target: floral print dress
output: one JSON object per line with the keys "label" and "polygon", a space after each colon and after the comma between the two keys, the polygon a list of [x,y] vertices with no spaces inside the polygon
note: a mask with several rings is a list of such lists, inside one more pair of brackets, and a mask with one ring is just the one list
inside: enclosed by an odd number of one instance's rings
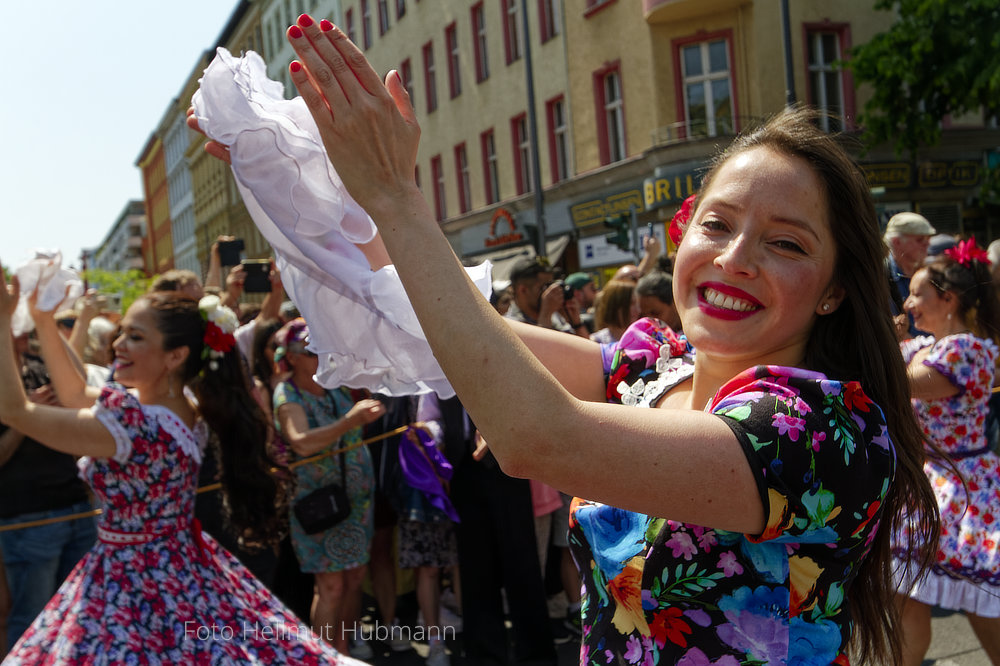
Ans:
{"label": "floral print dress", "polygon": [[[338,440],[333,441],[321,453],[345,447],[356,446],[351,450],[344,453],[346,488],[351,505],[351,511],[347,518],[330,529],[314,534],[306,534],[294,513],[290,513],[291,541],[302,571],[309,573],[335,572],[363,566],[369,561],[370,547],[374,534],[374,496],[375,476],[372,458],[367,446],[357,446],[362,440],[362,429],[358,427],[348,431]],[[301,405],[306,413],[310,429],[333,423],[347,413],[355,403],[345,389],[326,390],[322,396],[299,390],[291,381],[277,384],[273,397],[274,413],[284,404],[291,402]],[[295,501],[328,484],[341,482],[340,455],[335,455],[295,467],[296,484]],[[275,418],[275,429],[280,433],[280,422]],[[300,458],[292,453],[294,459]]]}
{"label": "floral print dress", "polygon": [[308,626],[292,614],[248,570],[208,535],[201,533],[192,515],[197,473],[208,431],[202,421],[191,431],[169,408],[142,405],[118,384],[108,384],[92,411],[114,436],[118,451],[112,458],[81,458],[79,467],[103,505],[97,544],[80,562],[6,658],[4,664],[358,664],[362,663],[342,656],[313,635]]}
{"label": "floral print dress", "polygon": [[[761,535],[741,534],[655,517],[575,498],[570,521],[570,545],[584,575],[583,636],[580,664],[662,664],[705,665],[846,663],[845,650],[851,634],[851,584],[878,528],[881,504],[895,471],[895,456],[882,412],[856,384],[829,380],[822,374],[786,367],[759,366],[741,373],[721,388],[707,409],[730,425],[748,458],[767,512],[767,526]],[[650,408],[671,388],[692,375],[694,352],[685,339],[651,318],[633,323],[617,346],[605,349],[609,400]]]}
{"label": "floral print dress", "polygon": [[[998,351],[995,342],[965,333],[945,337],[936,342],[932,337],[924,336],[902,343],[904,358],[908,364],[921,348],[931,347],[923,363],[944,375],[959,390],[955,395],[935,400],[911,400],[925,436],[950,456],[950,462],[929,458],[923,465],[936,497],[942,520],[942,530],[935,563],[927,574],[913,584],[903,572],[902,561],[897,562],[900,590],[918,601],[954,610],[968,611],[985,617],[1000,617],[1000,458],[989,449],[984,432]],[[903,544],[909,535],[904,531],[894,540]],[[957,477],[948,462],[955,466],[963,478]]]}

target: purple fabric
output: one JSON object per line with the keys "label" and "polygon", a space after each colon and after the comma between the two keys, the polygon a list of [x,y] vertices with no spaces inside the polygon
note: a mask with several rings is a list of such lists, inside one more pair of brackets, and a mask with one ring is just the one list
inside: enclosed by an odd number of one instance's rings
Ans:
{"label": "purple fabric", "polygon": [[461,522],[458,514],[451,502],[443,483],[449,481],[453,474],[453,468],[449,462],[437,448],[431,436],[422,429],[410,427],[400,439],[399,450],[399,459],[405,480],[412,487],[422,492],[431,505],[442,511],[454,522]]}

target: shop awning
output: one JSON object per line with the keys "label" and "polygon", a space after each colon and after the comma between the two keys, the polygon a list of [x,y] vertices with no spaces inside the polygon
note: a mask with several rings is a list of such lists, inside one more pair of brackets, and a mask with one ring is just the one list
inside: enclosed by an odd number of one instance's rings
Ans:
{"label": "shop awning", "polygon": [[[538,255],[533,245],[522,245],[514,247],[509,247],[467,257],[466,261],[471,263],[478,264],[487,259],[493,263],[492,278],[494,282],[509,280],[509,274],[513,265],[517,260],[525,257],[532,258]],[[566,234],[546,240],[546,248],[548,259],[552,265],[558,264],[571,240],[570,234]]]}

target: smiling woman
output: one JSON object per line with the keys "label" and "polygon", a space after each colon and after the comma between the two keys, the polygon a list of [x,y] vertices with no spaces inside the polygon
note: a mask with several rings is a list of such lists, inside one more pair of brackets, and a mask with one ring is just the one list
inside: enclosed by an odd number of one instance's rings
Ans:
{"label": "smiling woman", "polygon": [[813,663],[887,661],[899,656],[898,619],[891,603],[889,537],[905,507],[913,520],[914,538],[905,547],[925,562],[924,544],[935,542],[938,524],[932,495],[921,470],[921,435],[906,399],[906,377],[889,318],[882,264],[885,253],[865,177],[834,139],[818,129],[813,114],[792,109],[737,140],[707,174],[676,257],[673,287],[687,338],[647,318],[630,326],[617,344],[602,344],[500,318],[467,277],[412,178],[420,132],[404,86],[395,71],[381,81],[358,50],[336,26],[303,16],[287,35],[299,58],[289,71],[318,128],[327,156],[355,201],[371,214],[432,351],[507,474],[531,477],[589,500],[575,499],[571,520],[571,546],[585,574],[582,663]]}
{"label": "smiling woman", "polygon": [[[267,425],[251,395],[243,364],[233,338],[236,316],[209,297],[200,303],[175,292],[149,293],[132,304],[122,321],[124,332],[114,344],[117,362],[116,381],[107,383],[86,409],[89,392],[62,342],[53,313],[39,311],[34,293],[28,299],[54,387],[65,407],[28,403],[15,372],[10,335],[0,335],[0,420],[51,448],[82,457],[78,466],[102,505],[97,541],[8,654],[9,664],[123,662],[138,659],[192,664],[218,660],[228,663],[355,663],[321,642],[227,551],[204,533],[193,515],[196,480],[211,427],[219,441],[219,464],[229,517],[238,539],[248,548],[268,548],[278,541],[282,498],[265,453]],[[10,286],[0,277],[0,330],[8,329],[19,297],[16,281]]]}

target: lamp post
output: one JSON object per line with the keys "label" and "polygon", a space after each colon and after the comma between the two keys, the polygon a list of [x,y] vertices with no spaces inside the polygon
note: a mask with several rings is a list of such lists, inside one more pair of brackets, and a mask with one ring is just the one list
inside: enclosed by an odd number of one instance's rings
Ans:
{"label": "lamp post", "polygon": [[541,183],[537,123],[535,107],[535,97],[529,27],[526,0],[520,0],[524,40],[525,75],[528,110],[527,108],[530,142],[530,154],[532,178],[532,186],[536,217],[537,229],[537,246],[536,251],[539,256],[546,256],[546,229],[544,215],[544,203]]}

